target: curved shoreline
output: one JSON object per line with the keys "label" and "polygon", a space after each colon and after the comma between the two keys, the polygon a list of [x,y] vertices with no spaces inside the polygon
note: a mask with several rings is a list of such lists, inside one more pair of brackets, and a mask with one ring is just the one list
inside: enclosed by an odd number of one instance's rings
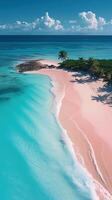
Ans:
{"label": "curved shoreline", "polygon": [[[64,93],[62,100],[61,98],[61,104],[58,109],[59,113],[59,120],[62,126],[67,133],[69,137],[72,142],[75,153],[77,157],[80,162],[88,171],[92,176],[94,180],[96,187],[97,185],[96,189],[101,200],[107,200],[105,199],[112,200],[112,196],[107,191],[112,192],[111,187],[111,181],[109,184],[109,173],[110,167],[109,169],[105,168],[105,162],[104,164],[101,157],[100,159],[100,154],[99,150],[102,146],[107,148],[108,149],[103,152],[105,152],[104,157],[108,162],[108,157],[109,155],[107,154],[107,160],[106,158],[106,153],[108,153],[112,152],[107,145],[102,139],[98,132],[99,129],[95,130],[98,127],[94,125],[96,124],[92,124],[91,117],[89,120],[85,114],[83,107],[84,102],[80,93],[81,92],[83,93],[81,88],[79,88],[71,82],[72,74],[64,71],[63,70],[51,69],[43,69],[38,71],[28,72],[29,73],[36,73],[47,75],[49,76],[51,80],[56,83],[55,91],[52,91],[55,93],[56,97],[61,94],[62,96],[62,92],[65,91],[65,95]],[[104,113],[108,113],[104,108]],[[98,105],[98,109],[100,106],[102,105]],[[83,162],[81,157],[81,156],[83,157]],[[91,108],[92,104],[88,109]],[[84,86],[86,91],[86,86]],[[54,83],[53,86],[55,86]],[[111,125],[110,128],[112,128]],[[110,156],[111,158],[111,153]],[[111,170],[110,173],[111,175]],[[111,167],[111,163],[110,166]]]}
{"label": "curved shoreline", "polygon": [[[53,96],[55,107],[56,109],[54,115],[55,113],[56,120],[58,124],[62,131],[61,138],[62,136],[62,143],[66,144],[67,146],[67,148],[70,153],[72,157],[73,161],[78,162],[79,168],[81,167],[84,172],[85,175],[87,175],[87,180],[90,180],[90,185],[87,187],[90,189],[91,193],[92,199],[97,200],[99,200],[99,196],[97,195],[96,188],[96,184],[98,184],[91,176],[87,170],[85,166],[82,166],[82,163],[79,162],[78,158],[75,153],[73,146],[72,140],[70,139],[69,134],[68,134],[66,129],[62,125],[60,118],[61,107],[62,107],[64,96],[65,98],[65,86],[64,88],[60,90],[60,83],[58,88],[58,85],[57,87],[58,82],[51,77],[51,75],[48,75],[49,68],[48,70],[44,69],[46,70],[39,70],[39,73],[37,74],[40,74],[48,76],[51,81],[52,86],[51,91],[51,93]],[[59,89],[60,91],[62,95],[59,95]],[[53,107],[54,109],[54,106]],[[107,197],[107,194],[106,195]]]}
{"label": "curved shoreline", "polygon": [[[73,146],[77,155],[77,157],[81,163],[81,164],[85,164],[84,165],[92,175],[95,180],[99,180],[97,181],[101,184],[100,186],[97,182],[96,184],[100,189],[101,193],[100,196],[102,196],[101,199],[107,199],[111,199],[111,197],[107,191],[105,190],[108,189],[108,188],[105,183],[105,180],[100,170],[96,160],[95,157],[95,153],[93,157],[93,155],[94,151],[90,141],[89,141],[89,139],[87,138],[86,139],[86,145],[85,142],[85,137],[87,137],[83,135],[83,138],[81,138],[79,144],[76,144],[76,138],[78,137],[75,138],[75,142],[73,138],[74,136],[70,133],[71,131],[67,129],[65,125],[67,123],[64,123],[62,118],[61,113],[63,113],[63,107],[62,109],[64,97],[62,100],[62,104],[60,109],[59,118],[60,121],[62,126],[67,132],[70,138],[73,143]],[[47,75],[51,78],[56,82],[56,80],[53,75],[54,73],[54,71],[56,72],[57,71],[59,75],[59,74],[61,70],[50,70],[43,69],[43,70],[38,71],[39,74],[43,74]],[[83,147],[86,148],[86,152],[88,151],[89,153],[89,158],[88,155],[84,156],[86,155],[84,153],[79,150],[81,150],[80,147],[77,151],[77,149],[80,145],[81,148],[81,144],[85,146]],[[82,155],[84,159],[84,161],[85,163],[81,162],[79,154],[80,155]],[[63,71],[60,73],[65,73],[68,77],[68,73]],[[89,147],[90,144],[91,145],[92,151],[91,153],[90,145]],[[106,193],[106,197],[107,198],[103,197]],[[87,143],[87,139],[88,139],[89,145]],[[90,166],[89,168],[88,166],[88,161]],[[101,186],[102,184],[104,187],[104,188]],[[85,159],[85,157],[88,157],[88,158]],[[83,133],[81,133],[80,138],[82,134]],[[57,93],[56,91],[55,95]],[[59,76],[58,76],[58,77],[59,80]],[[84,150],[83,148],[82,150]],[[103,190],[103,194],[102,192]],[[62,88],[62,85],[61,86]],[[59,93],[59,90],[58,91]],[[75,146],[76,145],[76,148]],[[99,191],[98,192],[99,194]],[[107,197],[108,195],[108,198]],[[85,161],[86,160],[86,162]]]}

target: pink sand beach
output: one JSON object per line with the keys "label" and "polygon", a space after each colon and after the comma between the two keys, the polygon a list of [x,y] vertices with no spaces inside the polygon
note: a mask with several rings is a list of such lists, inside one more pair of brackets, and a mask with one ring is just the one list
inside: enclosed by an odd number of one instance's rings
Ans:
{"label": "pink sand beach", "polygon": [[[77,73],[72,73],[57,69],[42,69],[42,70],[30,72],[31,73],[36,73],[48,75],[52,80],[54,84],[54,90],[57,100],[60,105],[59,114],[59,119],[62,126],[66,131],[72,142],[75,153],[79,161],[86,168],[93,178],[96,185],[96,189],[99,195],[100,199],[106,199],[105,194],[111,200],[112,198],[112,138],[112,108],[108,105],[94,99],[93,97],[97,96],[96,88],[98,88],[101,83],[100,82],[80,83],[84,76],[78,77],[79,81],[77,81]],[[42,62],[44,62],[46,65],[48,60]],[[55,62],[56,66],[59,65]]]}

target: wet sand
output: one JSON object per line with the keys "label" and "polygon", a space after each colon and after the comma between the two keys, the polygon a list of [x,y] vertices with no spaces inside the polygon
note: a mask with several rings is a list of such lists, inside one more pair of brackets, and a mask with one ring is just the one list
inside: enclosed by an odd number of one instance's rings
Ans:
{"label": "wet sand", "polygon": [[[77,75],[76,73],[67,72],[62,70],[56,69],[42,69],[42,70],[30,72],[31,73],[36,73],[48,75],[52,79],[54,83],[54,92],[56,96],[57,100],[57,104],[60,104],[59,114],[59,118],[60,122],[64,129],[66,129],[67,133],[71,140],[76,154],[79,161],[88,171],[92,176],[94,180],[96,185],[96,189],[101,199],[107,199],[111,200],[112,198],[108,193],[112,194],[112,161],[111,157],[112,153],[112,108],[108,105],[101,102],[97,101],[92,98],[98,94],[94,88],[99,87],[98,82],[94,83],[89,82],[89,83],[77,81]],[[82,80],[85,77],[81,76],[78,79]]]}

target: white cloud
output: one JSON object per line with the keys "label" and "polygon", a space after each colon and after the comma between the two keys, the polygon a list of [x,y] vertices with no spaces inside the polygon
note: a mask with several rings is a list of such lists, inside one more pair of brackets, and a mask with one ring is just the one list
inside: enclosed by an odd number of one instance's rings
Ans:
{"label": "white cloud", "polygon": [[6,30],[17,31],[23,31],[46,32],[59,32],[64,31],[67,33],[73,33],[77,32],[84,33],[99,33],[104,30],[104,32],[108,33],[112,32],[112,19],[111,19],[107,21],[104,17],[98,16],[93,12],[91,11],[84,11],[80,13],[79,12],[79,17],[76,22],[75,18],[74,20],[72,20],[66,21],[65,27],[59,19],[55,19],[54,17],[50,16],[48,12],[45,13],[45,15],[40,17],[36,19],[31,21],[32,22],[21,20],[23,21],[17,20],[16,22],[9,24],[0,24],[0,31]]}
{"label": "white cloud", "polygon": [[7,25],[6,24],[2,24],[1,26],[0,24],[0,29],[3,30],[7,29]]}
{"label": "white cloud", "polygon": [[98,26],[101,27],[107,24],[106,20],[102,17],[99,17],[98,22]]}
{"label": "white cloud", "polygon": [[41,17],[40,22],[40,26],[41,24],[41,23],[45,25],[45,27],[46,27],[53,30],[53,29],[56,30],[63,30],[64,29],[62,24],[60,20],[57,20],[51,17],[50,18],[48,11],[47,13],[46,11],[45,16]]}
{"label": "white cloud", "polygon": [[49,30],[54,31],[52,30],[56,31],[60,31],[64,30],[64,28],[60,20],[55,19],[52,17],[50,17],[48,11],[47,13],[46,11],[45,16],[43,16],[31,22],[17,20],[17,21],[11,24],[8,24],[0,25],[0,29],[16,30],[30,31],[31,30],[39,31],[43,30],[44,31]]}
{"label": "white cloud", "polygon": [[87,12],[83,12],[79,13],[79,15],[82,19],[88,26],[89,29],[97,29],[97,21],[96,16],[93,12],[89,11]]}
{"label": "white cloud", "polygon": [[17,25],[21,25],[21,21],[16,21]]}
{"label": "white cloud", "polygon": [[75,20],[69,20],[69,23],[72,24],[76,24],[78,22]]}
{"label": "white cloud", "polygon": [[46,26],[50,28],[55,26],[55,20],[49,16],[48,12],[47,11],[45,15],[42,19],[45,25]]}
{"label": "white cloud", "polygon": [[84,23],[84,30],[85,28],[91,30],[96,30],[96,31],[100,29],[104,29],[102,28],[107,24],[106,20],[102,17],[97,17],[96,14],[91,11],[86,11],[88,12],[83,12],[79,13],[79,15],[83,21]]}
{"label": "white cloud", "polygon": [[32,23],[29,23],[25,21],[16,21],[16,22],[12,27],[12,28],[19,29],[27,30],[32,29]]}

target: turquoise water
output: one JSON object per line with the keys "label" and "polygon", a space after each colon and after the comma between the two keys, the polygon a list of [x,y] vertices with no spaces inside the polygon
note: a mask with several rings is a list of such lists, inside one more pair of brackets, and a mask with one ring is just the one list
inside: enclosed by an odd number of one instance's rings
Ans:
{"label": "turquoise water", "polygon": [[18,84],[22,84],[20,89],[16,94],[10,93],[10,100],[6,102],[2,102],[0,105],[0,110],[2,114],[0,117],[0,156],[1,160],[0,169],[1,176],[0,177],[0,195],[1,199],[7,199],[16,200],[25,199],[23,200],[34,199],[45,200],[54,199],[52,200],[58,199],[62,200],[67,199],[91,199],[90,190],[86,184],[90,181],[85,179],[85,174],[83,174],[81,169],[78,165],[73,159],[69,151],[67,146],[62,139],[62,131],[57,122],[55,116],[52,111],[52,101],[53,99],[51,91],[51,84],[48,78],[41,75],[33,76],[29,75],[21,77],[22,83]]}
{"label": "turquoise water", "polygon": [[[51,91],[52,87],[51,81],[47,76],[39,75],[21,75],[16,73],[15,68],[16,63],[29,59],[36,58],[51,58],[55,59],[58,51],[63,48],[69,50],[71,56],[76,54],[76,48],[79,53],[91,48],[90,54],[92,50],[91,45],[96,46],[93,50],[97,56],[106,58],[107,54],[107,48],[109,57],[112,40],[110,37],[110,42],[96,38],[96,42],[94,38],[86,42],[87,38],[82,42],[75,38],[69,39],[65,38],[65,40],[55,38],[49,39],[49,37],[44,37],[42,42],[42,38],[35,39],[34,37],[26,40],[22,35],[21,38],[14,38],[9,37],[5,38],[0,37],[0,199],[3,200],[89,200],[96,199],[94,195],[94,186],[91,179],[90,179],[85,171],[79,164],[76,159],[75,155],[73,156],[64,136],[63,130],[62,129],[57,121],[53,108],[54,97]],[[99,45],[104,46],[106,50],[102,50],[103,54],[99,49]],[[84,45],[84,49],[81,47]]]}

